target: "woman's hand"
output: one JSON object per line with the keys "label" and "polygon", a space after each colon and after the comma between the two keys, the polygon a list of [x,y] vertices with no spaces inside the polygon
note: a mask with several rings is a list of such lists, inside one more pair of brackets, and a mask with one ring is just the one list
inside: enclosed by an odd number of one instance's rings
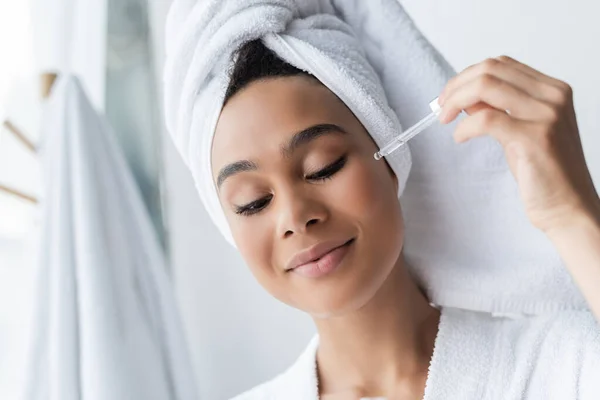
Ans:
{"label": "woman's hand", "polygon": [[503,56],[479,63],[468,68],[449,81],[439,98],[442,109],[441,120],[446,123],[455,119],[463,109],[470,115],[458,124],[453,138],[459,143],[486,134],[493,136],[502,144],[510,168],[517,181],[521,196],[528,216],[533,225],[545,232],[564,227],[581,215],[592,216],[600,219],[600,202],[585,162],[573,105],[572,90],[568,84],[545,75],[509,57]]}
{"label": "woman's hand", "polygon": [[468,68],[449,81],[439,99],[442,106],[441,121],[446,123],[455,119],[463,109],[470,115],[458,124],[454,136],[456,142],[463,142],[472,138],[488,134],[497,139],[504,148],[509,167],[516,179],[527,214],[533,225],[545,232],[555,246],[600,323],[600,202],[584,158],[573,105],[572,90],[565,82],[549,77],[509,57],[503,56],[495,59],[490,59]]}

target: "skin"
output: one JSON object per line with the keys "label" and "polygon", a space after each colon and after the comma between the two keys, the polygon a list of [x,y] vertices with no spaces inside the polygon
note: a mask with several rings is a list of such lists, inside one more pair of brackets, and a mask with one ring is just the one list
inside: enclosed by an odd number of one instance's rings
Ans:
{"label": "skin", "polygon": [[[427,372],[439,321],[439,311],[431,307],[408,274],[401,253],[403,242],[403,224],[400,205],[397,198],[397,181],[388,164],[373,159],[376,146],[364,128],[346,106],[331,92],[317,81],[305,76],[257,80],[232,97],[224,107],[218,123],[212,150],[212,165],[215,182],[222,167],[240,160],[250,160],[257,164],[258,170],[237,173],[224,181],[219,190],[219,197],[238,248],[257,280],[273,296],[291,306],[309,313],[313,318],[321,338],[317,359],[321,396],[325,399],[329,396],[385,396],[397,398],[422,398]],[[356,238],[339,268],[328,275],[317,279],[307,278],[284,270],[287,260],[295,253],[319,242],[334,239],[346,240]],[[295,133],[316,124],[335,124],[346,132],[324,134],[301,146],[289,156],[282,155],[281,149]],[[346,153],[348,158],[343,168],[325,181],[309,179],[314,173],[333,163]],[[238,215],[236,209],[265,197],[270,200],[254,215]]]}
{"label": "skin", "polygon": [[[311,314],[321,337],[317,358],[321,399],[355,399],[362,396],[384,396],[395,399],[422,399],[430,359],[439,322],[439,312],[430,306],[408,274],[401,254],[403,233],[400,205],[395,196],[397,183],[387,164],[372,160],[376,147],[352,113],[325,87],[305,77],[271,79],[255,82],[234,96],[223,109],[213,144],[212,166],[215,173],[227,163],[249,159],[259,164],[259,170],[240,173],[226,180],[220,188],[219,196],[238,247],[256,278],[276,298]],[[572,89],[566,83],[547,76],[509,57],[503,56],[473,65],[448,82],[440,97],[443,124],[454,120],[463,109],[470,115],[458,124],[454,136],[458,144],[488,133],[502,144],[531,223],[545,233],[556,247],[596,318],[600,320],[600,202],[585,162],[573,107]],[[356,237],[356,244],[338,270],[316,281],[284,272],[283,265],[292,254],[322,240]],[[280,147],[296,132],[317,123],[338,124],[348,135],[324,135],[297,150],[290,158],[281,156]],[[316,182],[305,177],[336,160],[343,153],[348,153],[348,163],[328,181]],[[234,213],[235,207],[266,195],[271,195],[270,204],[260,213],[250,217]]]}

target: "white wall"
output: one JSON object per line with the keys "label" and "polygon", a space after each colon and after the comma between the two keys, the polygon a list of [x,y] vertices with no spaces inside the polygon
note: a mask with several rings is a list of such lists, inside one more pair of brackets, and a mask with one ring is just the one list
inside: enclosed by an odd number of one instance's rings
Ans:
{"label": "white wall", "polygon": [[[305,344],[313,331],[310,320],[305,316],[269,298],[255,282],[240,258],[219,236],[201,206],[191,179],[170,142],[166,140],[165,147],[168,213],[170,224],[174,276],[201,392],[204,399],[224,399],[273,376],[294,360]],[[490,1],[466,0],[445,1],[431,0],[404,0],[403,4],[429,38],[458,70],[491,56],[507,54],[568,82],[574,87],[577,112],[585,149],[596,181],[600,187],[600,98],[597,93],[600,86],[600,57],[597,40],[600,36],[600,25],[596,20],[600,10],[597,2],[575,2],[540,0],[521,1],[517,0]],[[169,1],[154,1],[156,21],[161,21]]]}
{"label": "white wall", "polygon": [[[36,246],[39,213],[37,207],[30,203],[0,192],[0,399],[17,399],[23,384],[26,357],[29,340],[31,311],[33,307],[32,296],[34,289],[35,259],[33,250]],[[20,0],[15,2],[0,1],[0,88],[0,124],[6,117],[34,142],[38,142],[39,109],[37,108],[38,80],[34,78],[32,39],[32,24],[30,20],[29,0]],[[15,139],[7,130],[0,127],[0,183],[38,197],[40,190],[40,176],[38,159]]]}

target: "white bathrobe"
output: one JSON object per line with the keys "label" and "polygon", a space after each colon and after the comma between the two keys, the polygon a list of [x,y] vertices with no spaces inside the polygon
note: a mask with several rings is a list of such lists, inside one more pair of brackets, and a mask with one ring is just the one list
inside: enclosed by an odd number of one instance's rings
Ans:
{"label": "white bathrobe", "polygon": [[[490,314],[451,308],[442,308],[441,319],[426,384],[424,400],[523,400],[527,399],[562,400],[600,400],[600,326],[589,311],[574,311],[527,317],[494,316]],[[272,380],[238,396],[233,400],[315,400],[319,398],[316,371],[316,355],[319,339],[316,335],[304,352],[289,369]]]}

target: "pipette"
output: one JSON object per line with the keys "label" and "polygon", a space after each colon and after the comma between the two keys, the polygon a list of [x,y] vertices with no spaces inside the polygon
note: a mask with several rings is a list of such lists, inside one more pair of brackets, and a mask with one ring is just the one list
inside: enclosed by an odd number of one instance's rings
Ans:
{"label": "pipette", "polygon": [[406,144],[406,142],[433,124],[437,120],[442,108],[438,105],[438,99],[437,97],[428,105],[433,112],[428,115],[402,133],[380,149],[377,153],[374,154],[374,158],[378,160],[390,154],[402,146]]}

